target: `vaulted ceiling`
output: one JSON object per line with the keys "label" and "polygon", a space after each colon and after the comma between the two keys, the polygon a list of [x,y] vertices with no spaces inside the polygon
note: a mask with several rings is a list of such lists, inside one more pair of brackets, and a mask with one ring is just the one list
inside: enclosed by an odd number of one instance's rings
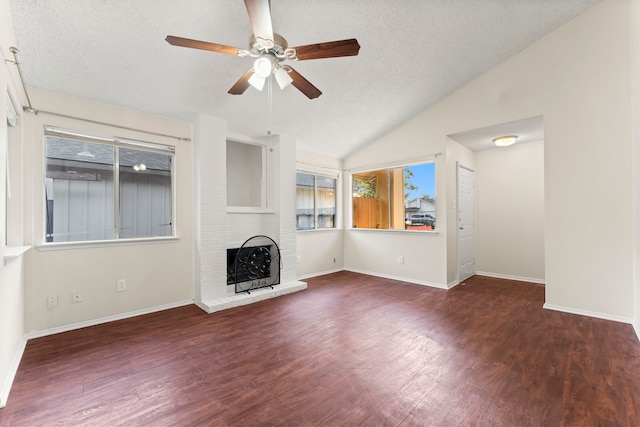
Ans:
{"label": "vaulted ceiling", "polygon": [[262,93],[251,87],[241,96],[228,95],[227,91],[252,64],[252,59],[172,46],[165,41],[167,34],[246,48],[252,31],[243,0],[54,0],[10,0],[22,68],[27,85],[172,117],[189,119],[199,112],[226,119],[230,132],[250,136],[263,136],[269,131],[298,139],[298,149],[340,158],[366,145],[594,5],[599,0],[271,0],[271,9],[274,31],[284,36],[292,46],[357,37],[361,47],[359,56],[302,61],[290,64],[324,93],[312,101],[291,86],[282,91],[274,83],[271,97],[266,86]]}

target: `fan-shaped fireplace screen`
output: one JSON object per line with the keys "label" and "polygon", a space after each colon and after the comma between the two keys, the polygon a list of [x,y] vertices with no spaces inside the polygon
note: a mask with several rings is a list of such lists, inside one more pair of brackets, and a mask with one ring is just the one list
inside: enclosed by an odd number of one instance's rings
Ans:
{"label": "fan-shaped fireplace screen", "polygon": [[227,249],[227,285],[235,284],[235,293],[247,292],[264,287],[271,287],[280,283],[281,260],[279,248],[275,241],[268,237],[261,235],[257,235],[246,240],[240,248],[231,249]]}

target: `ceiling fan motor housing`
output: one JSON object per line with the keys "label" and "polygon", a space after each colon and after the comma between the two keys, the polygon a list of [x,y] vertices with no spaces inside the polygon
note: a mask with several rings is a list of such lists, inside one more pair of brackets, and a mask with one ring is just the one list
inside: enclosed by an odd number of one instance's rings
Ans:
{"label": "ceiling fan motor housing", "polygon": [[287,40],[278,33],[273,33],[273,46],[269,48],[264,48],[264,43],[260,40],[256,39],[255,35],[251,35],[249,42],[249,51],[251,56],[258,57],[268,55],[272,57],[275,61],[280,62],[284,61],[286,59],[297,60],[297,57],[295,53],[295,49],[289,49]]}

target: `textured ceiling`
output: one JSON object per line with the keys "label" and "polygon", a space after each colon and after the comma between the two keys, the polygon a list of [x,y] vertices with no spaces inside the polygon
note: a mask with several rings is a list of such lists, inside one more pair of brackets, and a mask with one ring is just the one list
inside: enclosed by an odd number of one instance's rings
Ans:
{"label": "textured ceiling", "polygon": [[292,86],[282,91],[275,85],[270,103],[267,89],[260,92],[250,87],[242,96],[231,96],[226,92],[252,64],[252,59],[171,46],[163,40],[168,34],[246,48],[251,30],[243,0],[10,0],[22,68],[27,85],[167,116],[190,119],[199,112],[226,119],[231,132],[249,136],[263,136],[268,131],[297,138],[299,149],[340,158],[369,143],[592,6],[599,0],[313,0],[271,0],[273,30],[283,35],[292,46],[356,37],[362,47],[358,56],[304,61],[290,64],[324,93],[318,99],[309,100]]}

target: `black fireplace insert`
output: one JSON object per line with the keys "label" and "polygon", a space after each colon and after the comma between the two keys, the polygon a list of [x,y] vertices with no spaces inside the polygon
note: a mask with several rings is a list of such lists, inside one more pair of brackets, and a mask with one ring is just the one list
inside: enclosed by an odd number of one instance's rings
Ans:
{"label": "black fireplace insert", "polygon": [[227,285],[235,285],[235,292],[238,293],[275,285],[280,283],[280,252],[276,243],[270,237],[258,235],[249,239],[239,248],[235,248],[227,249]]}

